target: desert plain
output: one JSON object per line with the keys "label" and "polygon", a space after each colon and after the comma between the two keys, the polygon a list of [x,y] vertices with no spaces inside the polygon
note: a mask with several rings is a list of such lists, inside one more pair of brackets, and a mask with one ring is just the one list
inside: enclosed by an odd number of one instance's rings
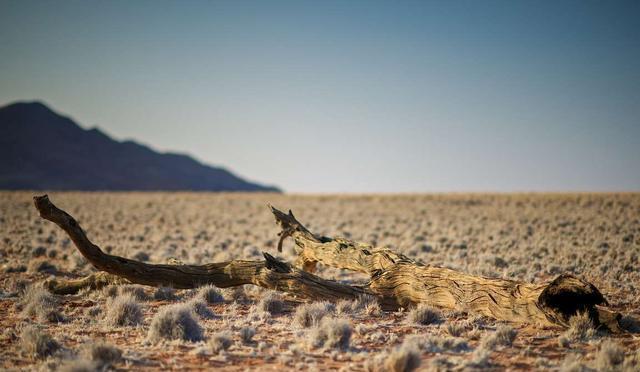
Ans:
{"label": "desert plain", "polygon": [[[594,284],[610,303],[610,308],[621,313],[625,333],[613,334],[589,327],[589,319],[577,317],[568,328],[505,323],[473,314],[427,307],[382,311],[372,299],[338,303],[309,303],[288,294],[248,285],[229,289],[207,288],[179,290],[132,285],[114,286],[67,295],[51,295],[41,285],[48,278],[76,279],[96,272],[59,227],[40,218],[31,199],[42,192],[0,192],[0,369],[58,371],[113,370],[329,370],[362,371],[457,370],[544,370],[581,371],[640,370],[640,194],[481,194],[313,195],[218,193],[48,193],[54,203],[75,217],[90,239],[106,252],[151,263],[179,262],[194,264],[242,259],[261,260],[264,251],[290,263],[296,259],[292,240],[287,240],[281,253],[276,250],[279,229],[267,204],[292,211],[312,232],[327,236],[340,236],[389,248],[430,265],[443,266],[480,276],[504,278],[526,282],[545,282],[567,271]],[[366,275],[320,265],[316,274],[324,278],[352,284],[366,283]]]}

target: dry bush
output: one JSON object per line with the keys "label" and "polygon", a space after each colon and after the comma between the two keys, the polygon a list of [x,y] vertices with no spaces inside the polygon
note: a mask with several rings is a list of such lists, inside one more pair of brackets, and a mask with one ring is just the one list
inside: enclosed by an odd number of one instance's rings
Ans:
{"label": "dry bush", "polygon": [[587,341],[593,339],[597,337],[597,335],[594,324],[587,312],[583,312],[577,314],[573,316],[569,319],[569,329],[560,337],[564,336],[564,339],[560,340],[560,342],[565,344],[569,341]]}
{"label": "dry bush", "polygon": [[420,304],[414,308],[407,313],[406,319],[406,323],[411,324],[427,325],[442,322],[442,316],[440,311],[428,305]]}
{"label": "dry bush", "polygon": [[385,352],[367,360],[364,367],[367,372],[410,372],[416,370],[421,365],[420,350],[415,340],[406,340],[400,346],[390,351]]}
{"label": "dry bush", "polygon": [[93,372],[103,370],[104,368],[100,366],[95,362],[90,360],[82,359],[75,359],[69,360],[61,364],[57,371],[62,372]]}
{"label": "dry bush", "polygon": [[107,325],[114,326],[136,326],[142,323],[143,319],[143,315],[141,306],[132,294],[122,294],[116,297],[108,299],[106,303],[106,308],[104,320]]}
{"label": "dry bush", "polygon": [[612,341],[607,340],[607,341],[602,342],[598,351],[596,354],[594,361],[596,368],[600,371],[614,371],[620,369],[624,362],[625,358],[625,354],[624,349],[617,344]]}
{"label": "dry bush", "polygon": [[124,294],[130,294],[134,296],[138,301],[147,301],[151,299],[149,295],[147,294],[142,286],[138,285],[122,285],[119,292],[121,295]]}
{"label": "dry bush", "polygon": [[231,336],[226,332],[220,332],[212,335],[209,340],[208,345],[210,349],[214,354],[218,354],[222,351],[229,349],[233,342]]}
{"label": "dry bush", "polygon": [[177,297],[174,289],[170,287],[158,287],[155,291],[153,297],[155,300],[168,301],[174,301],[178,299],[178,297]]}
{"label": "dry bush", "polygon": [[633,333],[640,333],[640,319],[631,315],[626,315],[621,318],[619,322],[621,327],[627,331]]}
{"label": "dry bush", "polygon": [[84,349],[83,353],[86,357],[88,359],[94,362],[101,368],[106,368],[121,361],[122,359],[122,351],[116,347],[112,345],[102,342],[94,342],[96,343],[91,343]]}
{"label": "dry bush", "polygon": [[308,342],[311,347],[316,348],[328,348],[345,350],[349,348],[352,331],[352,327],[350,323],[343,319],[338,319],[329,317],[325,317],[316,327],[312,329],[308,335]]}
{"label": "dry bush", "polygon": [[446,328],[445,328],[448,334],[454,337],[459,337],[465,333],[466,331],[466,327],[461,324],[457,322],[451,322],[447,324]]}
{"label": "dry bush", "polygon": [[491,365],[490,359],[491,351],[486,349],[482,347],[478,347],[471,355],[471,358],[466,361],[465,365],[466,369],[485,369],[490,367]]}
{"label": "dry bush", "polygon": [[153,318],[147,334],[147,339],[152,342],[156,343],[162,340],[200,341],[204,339],[203,329],[199,324],[192,308],[189,304],[175,304],[162,307]]}
{"label": "dry bush", "polygon": [[243,343],[247,344],[251,343],[253,338],[256,333],[256,329],[252,327],[242,327],[239,331],[240,337]]}
{"label": "dry bush", "polygon": [[321,302],[315,302],[298,306],[293,317],[293,324],[298,327],[307,328],[317,326],[323,318],[335,310],[335,306],[328,302],[323,301]]}
{"label": "dry bush", "polygon": [[43,273],[52,274],[52,275],[57,273],[57,267],[50,263],[45,259],[40,259],[38,260],[31,260],[28,265],[27,272],[32,273]]}
{"label": "dry bush", "polygon": [[422,343],[422,348],[427,352],[434,353],[449,352],[458,353],[468,351],[470,348],[468,344],[465,339],[454,337],[430,336],[424,339]]}
{"label": "dry bush", "polygon": [[272,315],[281,313],[284,307],[284,303],[280,294],[270,291],[263,295],[256,305],[256,308],[260,311],[267,312]]}
{"label": "dry bush", "polygon": [[19,344],[22,351],[24,353],[31,358],[35,359],[48,357],[61,348],[60,347],[59,343],[53,339],[50,335],[31,325],[27,325],[21,331]]}
{"label": "dry bush", "polygon": [[195,298],[202,299],[208,304],[213,304],[220,303],[224,302],[224,297],[218,288],[212,285],[205,285],[207,286],[200,287],[196,293]]}
{"label": "dry bush", "polygon": [[187,302],[198,316],[204,320],[211,319],[215,318],[215,314],[208,306],[206,302],[199,298],[195,298],[188,302]]}
{"label": "dry bush", "polygon": [[496,331],[487,335],[482,339],[481,343],[483,347],[490,350],[494,350],[498,346],[512,346],[513,342],[516,337],[518,332],[510,326],[506,325],[500,325],[496,330]]}
{"label": "dry bush", "polygon": [[585,372],[587,369],[585,365],[581,361],[580,357],[574,354],[568,354],[561,363],[559,367],[559,372]]}
{"label": "dry bush", "polygon": [[32,286],[26,292],[22,301],[18,305],[17,307],[22,309],[22,315],[29,317],[34,316],[41,322],[49,322],[53,323],[65,321],[65,317],[54,308],[59,307],[59,301],[55,296],[42,287]]}

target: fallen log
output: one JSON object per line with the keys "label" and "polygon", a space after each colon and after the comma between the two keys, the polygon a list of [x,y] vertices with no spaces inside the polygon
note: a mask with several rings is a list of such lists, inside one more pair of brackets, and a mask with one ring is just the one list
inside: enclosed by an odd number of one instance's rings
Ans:
{"label": "fallen log", "polygon": [[346,285],[333,281],[326,280],[291,266],[278,260],[264,252],[265,261],[232,260],[232,261],[199,265],[150,264],[105,253],[96,245],[91,242],[75,219],[70,215],[56,207],[46,195],[34,197],[34,203],[42,218],[53,222],[66,232],[82,255],[97,269],[103,271],[79,280],[51,280],[46,285],[55,294],[73,294],[84,288],[96,289],[111,284],[133,283],[151,286],[166,286],[179,289],[196,288],[209,283],[221,288],[251,284],[269,289],[287,292],[302,298],[333,301],[341,299],[356,299],[363,295],[370,294],[366,288]]}
{"label": "fallen log", "polygon": [[609,303],[595,286],[570,274],[562,274],[550,282],[538,284],[525,283],[512,280],[475,276],[447,268],[425,265],[386,248],[381,248],[339,237],[333,238],[319,236],[311,232],[297,220],[291,211],[287,214],[271,207],[277,223],[281,226],[279,250],[287,237],[294,239],[297,258],[294,264],[305,271],[314,271],[318,263],[337,268],[351,270],[368,274],[370,278],[367,288],[372,292],[384,298],[394,298],[402,307],[421,303],[443,308],[481,314],[495,319],[521,323],[531,323],[543,326],[567,326],[569,318],[579,312],[588,312],[596,325],[606,326],[612,331],[619,331],[618,321],[621,316],[604,308]]}

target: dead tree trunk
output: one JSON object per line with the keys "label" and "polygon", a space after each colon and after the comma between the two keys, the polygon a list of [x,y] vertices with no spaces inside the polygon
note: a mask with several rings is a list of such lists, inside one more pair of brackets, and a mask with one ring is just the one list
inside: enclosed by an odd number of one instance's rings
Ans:
{"label": "dead tree trunk", "polygon": [[566,326],[569,318],[580,311],[588,311],[596,323],[605,325],[612,330],[618,331],[618,315],[600,307],[609,304],[595,286],[570,274],[564,274],[549,283],[533,284],[510,280],[489,278],[471,275],[450,269],[422,264],[386,248],[375,248],[368,244],[355,242],[348,239],[321,237],[312,233],[294,217],[291,211],[287,214],[271,207],[277,222],[282,227],[278,248],[281,249],[283,240],[288,237],[294,238],[297,255],[296,265],[306,271],[313,271],[318,263],[333,267],[367,273],[370,277],[368,288],[371,292],[386,298],[392,297],[402,306],[421,303],[447,309],[454,309],[488,316],[495,319],[523,323],[532,323],[545,326],[556,325]]}
{"label": "dead tree trunk", "polygon": [[200,265],[149,264],[105,253],[96,245],[91,242],[74,218],[51,203],[45,194],[44,196],[34,197],[34,203],[42,218],[55,223],[66,232],[82,255],[97,269],[109,274],[98,273],[83,279],[66,281],[59,280],[49,281],[48,287],[53,293],[64,294],[74,293],[83,288],[97,288],[110,284],[120,284],[127,282],[152,286],[168,286],[181,289],[192,288],[208,284],[223,288],[251,284],[270,289],[287,292],[303,298],[334,301],[341,299],[354,299],[369,293],[364,287],[350,286],[323,279],[279,261],[265,252],[265,261],[252,261],[238,260]]}
{"label": "dead tree trunk", "polygon": [[[249,284],[289,293],[299,297],[315,300],[355,299],[367,294],[376,296],[386,310],[418,303],[482,314],[501,320],[550,326],[565,326],[569,316],[579,311],[588,311],[596,322],[616,332],[620,330],[617,324],[619,315],[597,306],[608,304],[599,291],[592,285],[570,275],[562,275],[550,283],[530,284],[507,280],[478,277],[443,268],[426,266],[387,249],[381,249],[339,238],[334,239],[315,236],[296,220],[291,211],[288,215],[271,208],[282,228],[278,249],[288,235],[294,238],[299,256],[296,268],[265,253],[265,261],[251,261],[239,260],[201,265],[149,264],[105,253],[96,245],[91,242],[74,218],[51,203],[46,195],[34,198],[34,203],[42,218],[55,223],[66,232],[82,255],[97,269],[104,271],[79,280],[54,280],[47,284],[54,293],[65,294],[74,293],[83,288],[97,288],[109,284],[135,283],[152,286],[170,286],[176,288],[194,288],[208,283],[223,288]],[[332,266],[370,274],[370,282],[365,286],[351,286],[323,279],[311,273],[318,262]]]}

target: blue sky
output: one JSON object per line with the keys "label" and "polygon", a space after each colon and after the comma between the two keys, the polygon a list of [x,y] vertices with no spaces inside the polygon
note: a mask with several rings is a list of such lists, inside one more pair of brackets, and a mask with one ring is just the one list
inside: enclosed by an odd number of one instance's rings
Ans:
{"label": "blue sky", "polygon": [[291,192],[555,191],[640,191],[640,2],[576,1],[523,2],[515,1],[387,1],[254,1],[202,2],[120,1],[98,2],[72,1],[1,1],[0,6],[0,105],[19,100],[41,100],[88,127],[98,126],[117,139],[134,139],[163,151],[186,152],[207,163],[225,166],[250,179],[277,185]]}

